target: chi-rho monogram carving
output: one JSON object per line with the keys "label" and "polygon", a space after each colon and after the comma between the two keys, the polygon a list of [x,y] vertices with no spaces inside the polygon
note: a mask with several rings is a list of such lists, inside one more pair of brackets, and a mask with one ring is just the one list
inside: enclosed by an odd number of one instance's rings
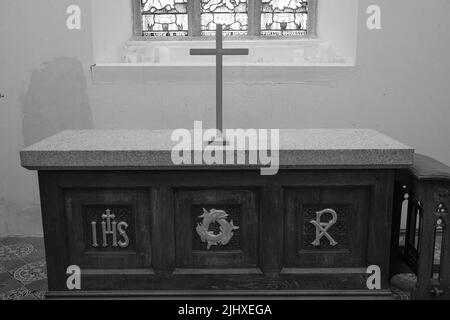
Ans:
{"label": "chi-rho monogram carving", "polygon": [[[335,246],[338,244],[331,236],[328,231],[337,221],[338,217],[336,211],[330,209],[326,209],[321,211],[316,212],[316,219],[309,222],[316,227],[316,235],[315,239],[312,243],[313,246],[318,247],[321,245],[321,239],[325,236],[329,241],[331,246]],[[327,222],[322,222],[321,219],[323,214],[330,214],[333,218]]]}
{"label": "chi-rho monogram carving", "polygon": [[[115,221],[115,215],[111,214],[111,210],[107,209],[105,213],[101,216],[103,220],[101,223],[102,245],[104,247],[110,246],[108,236],[112,236],[112,247],[116,247],[125,248],[129,246],[129,238],[126,231],[129,225],[124,221],[119,222]],[[97,224],[96,220],[91,222],[92,234],[92,247],[98,247],[97,230]],[[118,240],[118,235],[122,239]]]}
{"label": "chi-rho monogram carving", "polygon": [[[228,215],[225,211],[212,209],[209,213],[206,209],[203,209],[203,215],[198,217],[203,219],[203,221],[197,225],[196,230],[202,241],[203,242],[207,242],[207,249],[209,250],[212,246],[223,245],[227,245],[230,241],[234,235],[234,231],[240,228],[234,225],[232,219],[230,223],[226,220]],[[220,226],[220,231],[217,235],[213,231],[209,231],[209,226],[214,223],[218,223]]]}

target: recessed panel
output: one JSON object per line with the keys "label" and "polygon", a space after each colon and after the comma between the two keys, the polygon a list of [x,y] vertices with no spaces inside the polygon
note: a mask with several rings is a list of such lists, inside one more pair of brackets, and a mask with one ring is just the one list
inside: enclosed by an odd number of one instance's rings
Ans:
{"label": "recessed panel", "polygon": [[65,192],[65,206],[70,247],[69,250],[71,263],[86,269],[137,269],[151,266],[151,252],[150,238],[151,232],[150,219],[151,215],[149,203],[149,193],[145,190],[131,190],[87,189],[85,190],[69,190]]}
{"label": "recessed panel", "polygon": [[257,194],[250,190],[230,190],[211,189],[207,190],[179,190],[176,195],[176,254],[177,266],[181,268],[227,268],[231,267],[244,268],[257,266],[257,257],[259,221],[257,206]]}
{"label": "recessed panel", "polygon": [[311,188],[296,188],[286,190],[286,194],[285,255],[286,267],[311,268],[330,268],[359,267],[366,266],[366,260],[368,232],[368,221],[370,206],[370,189],[363,187],[315,187]]}

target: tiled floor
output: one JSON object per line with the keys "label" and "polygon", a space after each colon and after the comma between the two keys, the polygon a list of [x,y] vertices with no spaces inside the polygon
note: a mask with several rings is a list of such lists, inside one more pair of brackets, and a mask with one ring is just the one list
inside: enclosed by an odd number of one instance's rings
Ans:
{"label": "tiled floor", "polygon": [[30,300],[43,299],[47,286],[47,279],[43,238],[8,237],[0,240],[0,300],[8,300],[12,299],[23,300]]}

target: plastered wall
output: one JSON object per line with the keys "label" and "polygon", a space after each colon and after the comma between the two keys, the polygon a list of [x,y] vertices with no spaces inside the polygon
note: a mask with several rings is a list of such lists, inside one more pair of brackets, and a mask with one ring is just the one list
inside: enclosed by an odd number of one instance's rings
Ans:
{"label": "plastered wall", "polygon": [[[173,81],[164,81],[158,84],[120,83],[92,84],[90,66],[95,63],[92,29],[92,8],[89,0],[0,1],[0,93],[4,95],[0,100],[0,237],[8,235],[42,235],[36,174],[20,168],[18,152],[21,148],[61,130],[72,128],[191,128],[194,120],[202,120],[213,126],[214,116],[214,83],[206,81],[188,83],[176,81],[176,71],[171,71]],[[450,21],[448,17],[450,2],[446,0],[434,0],[424,3],[418,0],[360,0],[358,11],[358,36],[355,67],[333,70],[317,68],[302,72],[294,83],[270,82],[270,75],[265,83],[227,82],[225,86],[226,124],[233,127],[298,128],[335,128],[352,127],[376,129],[450,165]],[[383,30],[369,31],[366,27],[366,7],[375,3],[382,8]],[[78,4],[82,9],[82,30],[70,31],[65,27],[66,9],[70,4]]]}

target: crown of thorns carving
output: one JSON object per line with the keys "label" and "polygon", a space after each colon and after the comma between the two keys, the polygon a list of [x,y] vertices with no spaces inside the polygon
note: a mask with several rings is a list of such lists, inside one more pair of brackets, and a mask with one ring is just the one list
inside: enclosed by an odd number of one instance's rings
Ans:
{"label": "crown of thorns carving", "polygon": [[[196,230],[202,242],[206,242],[208,250],[213,246],[227,245],[230,241],[234,235],[234,231],[239,229],[239,227],[234,225],[232,220],[229,222],[227,221],[228,215],[225,211],[213,209],[209,211],[203,208],[203,214],[198,217],[203,219],[202,222],[197,224]],[[209,231],[209,226],[214,223],[218,223],[220,227],[220,232],[217,234],[212,231]]]}

